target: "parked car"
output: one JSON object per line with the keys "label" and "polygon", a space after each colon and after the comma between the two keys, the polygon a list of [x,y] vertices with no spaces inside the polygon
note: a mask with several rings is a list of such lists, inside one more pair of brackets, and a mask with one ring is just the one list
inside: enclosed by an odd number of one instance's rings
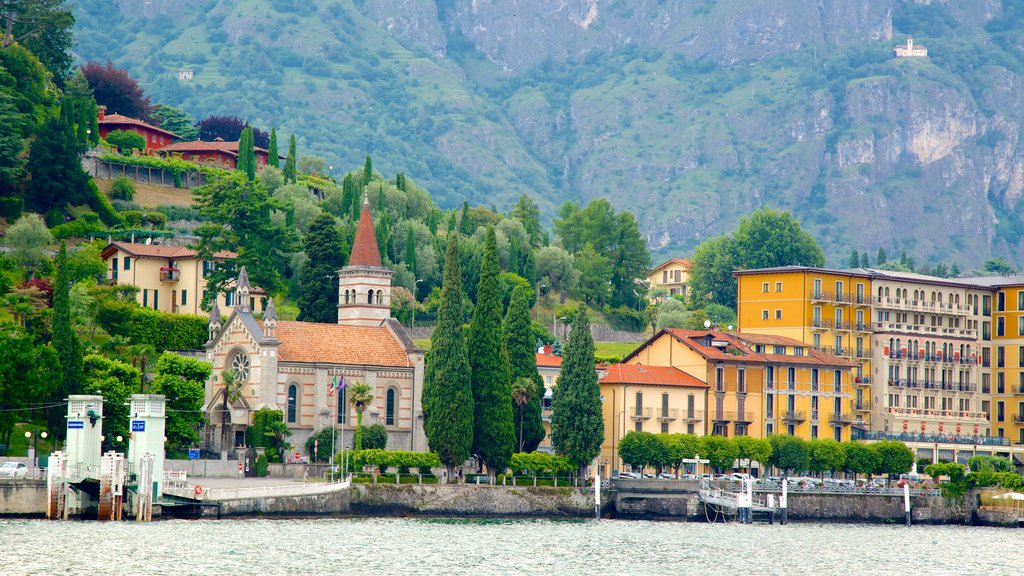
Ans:
{"label": "parked car", "polygon": [[640,479],[641,475],[638,473],[626,471],[620,471],[618,477],[622,479]]}
{"label": "parked car", "polygon": [[9,461],[0,464],[0,478],[25,478],[28,469],[25,463]]}
{"label": "parked car", "polygon": [[661,479],[677,479],[677,478],[674,474],[666,472],[662,472],[658,477]]}

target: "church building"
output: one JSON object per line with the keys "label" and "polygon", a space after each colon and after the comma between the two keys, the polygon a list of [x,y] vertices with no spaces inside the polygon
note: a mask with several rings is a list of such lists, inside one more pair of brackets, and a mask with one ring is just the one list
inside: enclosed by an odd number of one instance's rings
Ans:
{"label": "church building", "polygon": [[[281,410],[292,434],[288,440],[296,451],[304,452],[307,438],[322,428],[337,427],[337,448],[352,446],[357,414],[347,399],[344,389],[332,391],[334,381],[365,382],[372,387],[373,400],[363,415],[363,427],[381,422],[388,431],[387,449],[426,451],[427,445],[422,422],[421,396],[423,383],[424,352],[416,347],[403,326],[390,315],[391,271],[382,265],[368,201],[365,197],[348,265],[338,271],[338,319],[336,324],[289,321],[279,321],[271,299],[260,319],[254,317],[249,298],[250,286],[245,268],[240,269],[234,302],[226,321],[221,321],[221,310],[215,305],[211,311],[206,356],[213,367],[205,392],[206,445],[213,450],[228,450],[245,444],[245,430],[252,422],[252,413],[263,408]],[[226,369],[234,371],[236,383],[226,395],[222,375]]]}

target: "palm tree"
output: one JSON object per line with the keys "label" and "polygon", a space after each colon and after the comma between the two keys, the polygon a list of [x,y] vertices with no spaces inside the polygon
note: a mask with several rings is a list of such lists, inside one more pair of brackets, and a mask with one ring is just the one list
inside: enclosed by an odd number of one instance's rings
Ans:
{"label": "palm tree", "polygon": [[241,398],[244,382],[237,381],[237,374],[232,368],[221,372],[221,380],[224,386],[224,392],[222,410],[222,439],[221,446],[223,450],[228,444],[228,430],[229,404],[236,402]]}
{"label": "palm tree", "polygon": [[357,413],[357,427],[354,440],[354,450],[358,451],[362,449],[362,416],[367,407],[373,400],[372,389],[369,384],[359,382],[355,382],[347,388],[348,400],[355,409]]}
{"label": "palm tree", "polygon": [[535,392],[534,382],[530,379],[525,377],[520,377],[513,382],[511,387],[512,399],[517,408],[519,419],[519,434],[518,451],[522,453],[523,447],[523,422],[525,405],[531,401]]}

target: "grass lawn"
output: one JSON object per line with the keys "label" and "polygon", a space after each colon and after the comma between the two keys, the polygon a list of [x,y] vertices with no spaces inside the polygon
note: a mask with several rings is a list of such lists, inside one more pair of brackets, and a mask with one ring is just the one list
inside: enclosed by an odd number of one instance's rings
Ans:
{"label": "grass lawn", "polygon": [[[145,208],[154,208],[161,205],[192,206],[192,194],[190,190],[182,188],[175,188],[171,186],[159,186],[135,182],[136,192],[133,202]],[[101,191],[109,196],[111,181],[95,178],[95,182]]]}

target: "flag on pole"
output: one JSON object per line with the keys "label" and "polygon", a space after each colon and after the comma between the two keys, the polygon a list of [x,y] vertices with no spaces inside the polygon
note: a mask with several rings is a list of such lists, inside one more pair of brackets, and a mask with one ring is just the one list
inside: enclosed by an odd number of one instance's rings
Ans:
{"label": "flag on pole", "polygon": [[328,397],[333,396],[334,391],[338,388],[338,378],[337,374],[335,374],[333,382],[333,384],[329,387],[328,392]]}
{"label": "flag on pole", "polygon": [[349,386],[343,374],[342,373],[340,381],[336,383],[336,385],[339,390],[345,389]]}

